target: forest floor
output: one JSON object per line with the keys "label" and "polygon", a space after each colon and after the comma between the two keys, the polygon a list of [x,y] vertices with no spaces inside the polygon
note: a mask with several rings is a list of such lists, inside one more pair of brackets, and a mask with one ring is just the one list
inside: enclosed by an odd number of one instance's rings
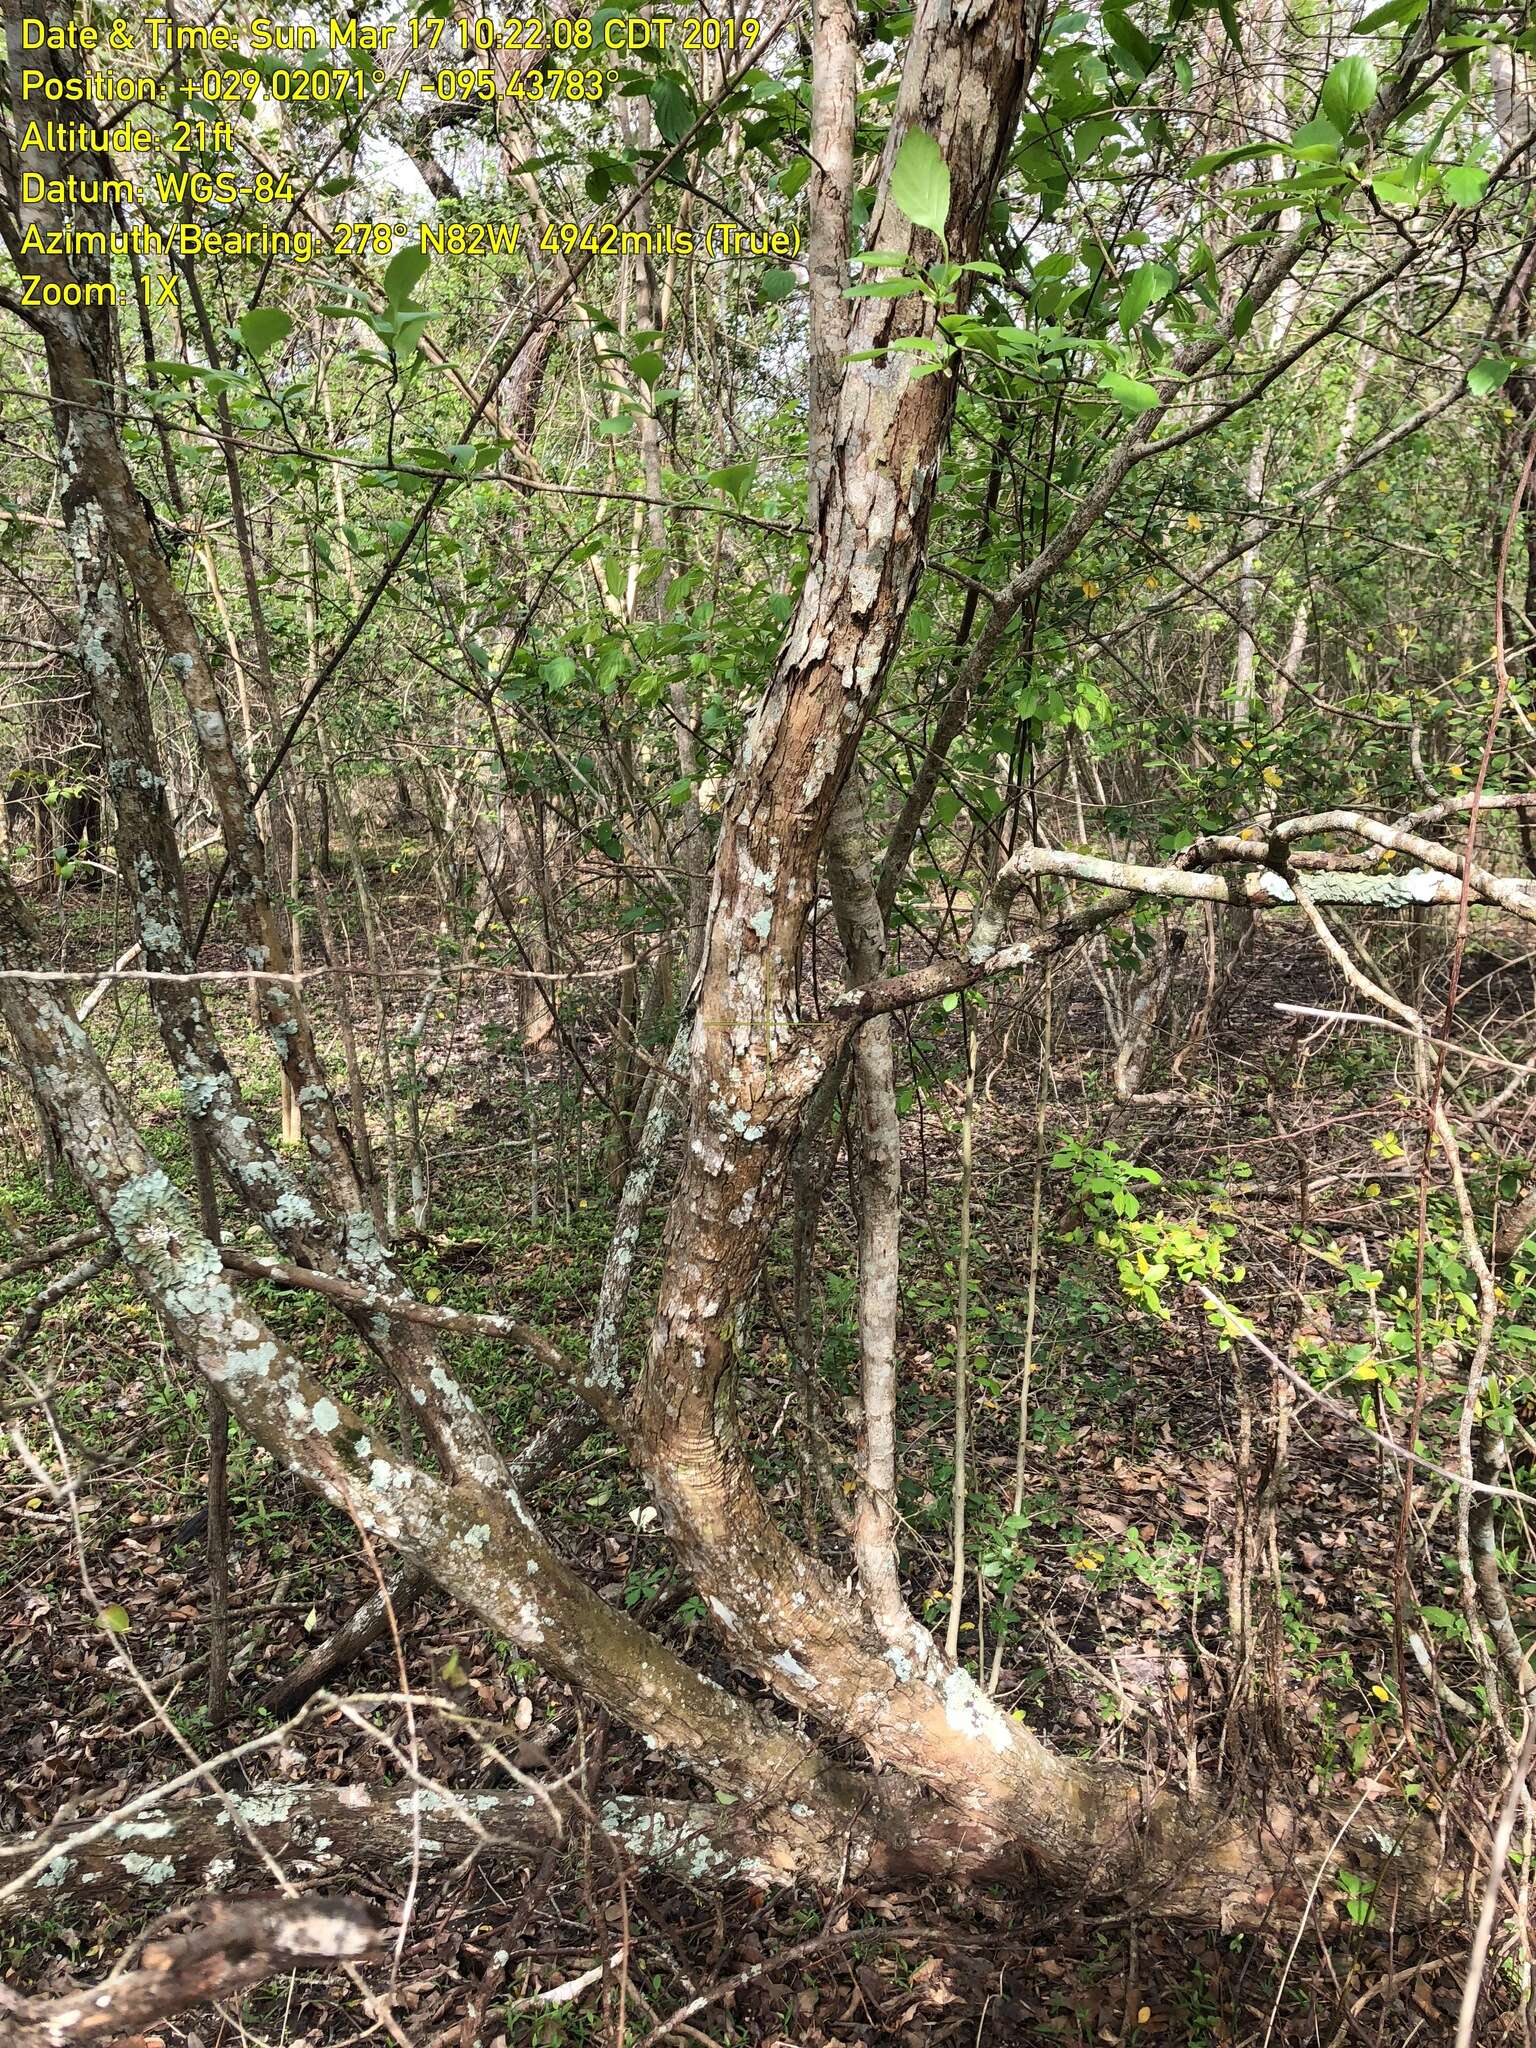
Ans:
{"label": "forest floor", "polygon": [[[1393,1039],[1276,1022],[1275,1002],[1331,1003],[1329,970],[1288,935],[1268,931],[1170,1099],[1121,1106],[1108,1091],[1102,1004],[1085,975],[1059,1007],[1053,1056],[1023,1499],[1013,1512],[1035,1165],[1036,1017],[997,1010],[983,1024],[972,1267],[976,1440],[968,1490],[978,1578],[961,1643],[1004,1701],[1063,1744],[1259,1800],[1283,1782],[1335,1797],[1407,1797],[1463,1826],[1489,1773],[1410,1667],[1406,1721],[1393,1596],[1401,1485],[1368,1438],[1301,1404],[1276,1534],[1282,1577],[1251,1689],[1234,1672],[1227,1612],[1234,1529],[1262,1471],[1239,1478],[1245,1429],[1266,1440],[1271,1395],[1218,1340],[1198,1300],[1169,1296],[1167,1321],[1129,1305],[1094,1231],[1094,1172],[1172,1215],[1231,1222],[1247,1310],[1282,1350],[1331,1314],[1310,1253],[1340,1246],[1381,1267],[1412,1219],[1414,1184],[1399,1153],[1406,1086]],[[1093,2042],[1395,2044],[1448,2040],[1465,1970],[1465,1932],[1392,1937],[1369,1925],[1322,1944],[1139,1924],[1093,1898],[770,1896],[617,1880],[612,1860],[577,1835],[540,1865],[424,1870],[391,1993],[400,2029],[419,2048],[614,2042],[617,1971],[569,2006],[530,2007],[537,1994],[622,1954],[632,2042],[696,1997],[691,2038],[744,2044]],[[76,1490],[62,1509],[11,1454],[0,1468],[0,1827],[12,1832],[102,1810],[182,1767],[178,1738],[207,1756],[270,1725],[258,1698],[375,1585],[352,1529],[237,1439],[231,1456],[233,1718],[208,1726],[204,1405],[120,1273],[110,1272],[51,1311],[21,1364],[50,1397]],[[402,1233],[403,1267],[419,1292],[579,1334],[596,1291],[612,1200],[602,1121],[573,1060],[602,1061],[607,1027],[596,995],[572,1000],[569,1047],[529,1067],[501,980],[450,973],[421,1052],[433,1202],[426,1230]],[[387,1644],[347,1675],[359,1713],[316,1704],[275,1743],[252,1778],[378,1782],[399,1775],[392,1746],[415,1740],[423,1770],[462,1788],[492,1780],[464,1713],[504,1724],[510,1761],[538,1777],[599,1756],[604,1795],[659,1773],[637,1745],[444,1601],[430,1598],[401,1627],[404,1674]],[[911,1025],[902,1347],[903,1497],[915,1607],[941,1625],[947,1606],[961,1039],[959,1018],[934,1016]],[[819,1413],[811,1415],[788,1342],[794,1292],[787,1238],[753,1331],[752,1440],[789,1526],[830,1550],[853,1467],[842,1407],[854,1388],[852,1213],[845,1165],[826,1192],[814,1295]],[[542,1489],[540,1506],[602,1591],[709,1664],[717,1650],[618,1455],[597,1435]],[[369,2028],[355,1993],[336,1980],[298,1979],[163,2033],[192,2047],[355,2040]],[[3,1929],[6,1981],[35,1989],[104,1972],[134,1932],[74,1900]],[[85,1219],[78,1190],[44,1185],[24,1093],[9,1076],[0,1261]],[[101,1014],[150,1140],[184,1163],[184,1123],[136,997],[113,996]],[[465,1375],[516,1442],[558,1404],[557,1392],[471,1346]],[[350,1338],[318,1299],[272,1294],[263,1307],[308,1355],[362,1382]],[[1442,1672],[1462,1688],[1450,1563],[1419,1563],[1415,1613],[1443,1614]],[[274,1107],[268,1073],[238,990],[217,1010],[256,1099]],[[117,951],[105,902],[83,898],[73,920],[81,962]],[[1495,1985],[1479,2040],[1530,2039],[1513,1986]],[[1300,1058],[1329,1062],[1328,1114],[1314,1073],[1303,1130],[1291,1087]],[[358,1871],[354,1890],[397,1910],[405,1872]],[[0,1284],[0,1319],[13,1327],[36,1281]],[[391,909],[405,953],[420,910],[403,890]],[[37,1412],[19,1409],[25,1440],[58,1469]],[[417,1697],[413,1738],[398,1699],[403,1675]],[[1127,1160],[1161,1178],[1127,1182]]]}

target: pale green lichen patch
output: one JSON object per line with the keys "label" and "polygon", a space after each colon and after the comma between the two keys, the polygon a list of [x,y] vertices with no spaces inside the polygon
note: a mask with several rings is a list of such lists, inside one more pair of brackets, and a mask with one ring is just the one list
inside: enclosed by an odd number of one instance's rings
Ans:
{"label": "pale green lichen patch", "polygon": [[225,1377],[233,1383],[244,1377],[263,1377],[278,1356],[276,1343],[269,1339],[249,1348],[234,1350],[229,1353],[225,1362]]}
{"label": "pale green lichen patch", "polygon": [[1013,1726],[1002,1711],[975,1683],[966,1671],[957,1668],[947,1673],[943,1686],[943,1696],[946,1720],[951,1729],[972,1739],[985,1741],[1001,1755],[1012,1746],[1014,1736]]}
{"label": "pale green lichen patch", "polygon": [[294,1793],[285,1791],[273,1790],[265,1793],[256,1793],[244,1796],[231,1795],[231,1804],[239,1819],[251,1827],[275,1826],[285,1823],[291,1818],[294,1806]]}
{"label": "pale green lichen patch", "polygon": [[707,1838],[688,1817],[678,1819],[659,1809],[636,1809],[629,1802],[607,1801],[599,1810],[599,1823],[639,1861],[663,1864],[689,1880],[740,1880],[761,1883],[773,1882],[772,1867],[762,1858],[737,1853]]}
{"label": "pale green lichen patch", "polygon": [[315,1209],[307,1197],[294,1189],[287,1189],[278,1198],[271,1211],[272,1220],[279,1230],[296,1230],[315,1225],[318,1221]]}
{"label": "pale green lichen patch", "polygon": [[129,1851],[121,1859],[122,1868],[131,1875],[139,1877],[147,1884],[156,1885],[169,1882],[175,1874],[174,1862],[168,1858],[154,1859],[136,1851]]}

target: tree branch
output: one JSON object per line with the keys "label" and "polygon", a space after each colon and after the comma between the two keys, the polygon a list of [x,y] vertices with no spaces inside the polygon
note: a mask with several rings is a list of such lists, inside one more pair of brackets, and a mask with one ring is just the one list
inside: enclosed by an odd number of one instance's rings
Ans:
{"label": "tree branch", "polygon": [[108,1976],[95,1990],[75,1989],[51,1998],[20,1998],[0,1985],[0,2048],[60,2048],[119,2039],[192,2006],[225,1999],[280,1972],[359,1961],[378,1951],[383,1930],[371,1910],[353,1901],[320,1897],[252,1898],[207,1901],[207,1919],[192,1931],[146,1945],[136,1970]]}

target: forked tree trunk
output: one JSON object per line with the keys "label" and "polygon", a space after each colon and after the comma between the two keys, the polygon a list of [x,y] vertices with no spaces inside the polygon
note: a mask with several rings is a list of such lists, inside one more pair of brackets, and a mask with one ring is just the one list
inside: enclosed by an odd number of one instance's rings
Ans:
{"label": "forked tree trunk", "polygon": [[[933,333],[936,308],[924,297],[859,300],[844,332],[855,78],[853,10],[830,0],[818,20],[812,148],[820,182],[814,261],[809,572],[772,678],[748,730],[722,824],[690,1046],[687,1135],[645,1371],[628,1417],[620,1409],[616,1319],[584,1370],[594,1407],[620,1430],[733,1658],[814,1726],[883,1768],[866,1772],[835,1761],[802,1726],[746,1704],[597,1597],[537,1529],[475,1404],[439,1366],[428,1375],[450,1435],[451,1481],[421,1469],[290,1354],[225,1274],[217,1251],[140,1137],[84,1033],[42,982],[0,978],[0,1009],[57,1122],[71,1161],[172,1341],[272,1455],[505,1636],[733,1802],[700,1818],[655,1801],[624,1812],[618,1832],[635,1853],[663,1859],[683,1834],[691,1874],[836,1882],[846,1875],[1055,1880],[1118,1893],[1147,1910],[1237,1927],[1337,1913],[1323,1876],[1342,1841],[1396,1923],[1419,1915],[1437,1896],[1440,1864],[1432,1830],[1378,1807],[1351,1832],[1340,1816],[1299,1817],[1274,1802],[1259,1822],[1218,1811],[1122,1772],[1058,1755],[988,1698],[885,1593],[882,1628],[830,1568],[786,1539],[757,1488],[733,1415],[739,1334],[760,1278],[803,1108],[852,1024],[812,1027],[799,1014],[797,982],[806,923],[835,808],[900,641],[917,582],[954,401],[950,376],[914,377],[895,340]],[[1037,0],[920,0],[867,235],[869,246],[937,259],[939,240],[910,224],[888,195],[895,154],[915,127],[936,140],[951,179],[946,255],[957,264],[977,255],[1041,25]],[[189,613],[154,550],[77,332],[62,318],[48,332],[58,395],[81,421],[77,482],[98,510],[197,715],[238,891],[264,965],[283,960],[245,783]],[[0,969],[36,970],[41,958],[15,892],[0,875]],[[275,1046],[298,1082],[319,1072],[297,1002],[268,1008]],[[649,1121],[615,1249],[633,1263],[650,1148]],[[367,1305],[391,1328],[388,1268],[373,1264]],[[346,1163],[316,1156],[321,1178],[346,1178]],[[329,1143],[328,1095],[309,1126]]]}

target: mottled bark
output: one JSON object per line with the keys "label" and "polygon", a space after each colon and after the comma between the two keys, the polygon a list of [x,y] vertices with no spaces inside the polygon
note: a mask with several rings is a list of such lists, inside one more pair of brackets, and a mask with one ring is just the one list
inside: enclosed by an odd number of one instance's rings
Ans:
{"label": "mottled bark", "polygon": [[[250,787],[193,612],[165,555],[120,443],[113,408],[110,354],[99,322],[90,325],[62,302],[39,314],[54,408],[69,428],[64,438],[64,489],[86,498],[98,509],[114,552],[167,656],[167,668],[186,700],[221,832],[234,902],[246,931],[248,961],[257,970],[279,977],[290,968],[287,936],[272,894],[267,858]],[[316,1052],[310,1020],[297,988],[270,978],[258,985],[262,1017],[292,1096],[304,1107],[313,1163],[339,1212],[366,1212],[367,1203],[347,1132],[339,1117]],[[49,200],[15,201],[13,189],[0,209],[0,233],[19,269],[65,289],[75,282],[66,256],[21,253],[22,230],[34,225],[47,234],[63,226],[58,207]],[[7,0],[7,18],[47,18],[36,0]],[[38,62],[69,81],[68,59],[60,52],[38,52]],[[48,152],[39,153],[34,168],[49,169]],[[20,90],[19,72],[10,81],[13,98]],[[17,101],[18,133],[26,116]]]}
{"label": "mottled bark", "polygon": [[123,1910],[151,1910],[186,1892],[210,1892],[250,1882],[270,1855],[293,1880],[311,1884],[359,1870],[403,1881],[414,1860],[427,1865],[478,1858],[495,1867],[526,1860],[590,1827],[608,1836],[614,1852],[645,1869],[687,1878],[781,1884],[793,1874],[792,1866],[763,1852],[755,1834],[760,1817],[737,1806],[627,1794],[586,1796],[567,1783],[458,1791],[426,1785],[340,1785],[274,1782],[138,1806],[122,1820],[78,1821],[7,1842],[0,1885],[34,1865],[40,1870],[28,1888],[0,1904],[0,1915],[30,1912],[68,1900]]}
{"label": "mottled bark", "polygon": [[[181,859],[154,733],[137,641],[119,585],[119,562],[170,652],[170,667],[186,688],[251,943],[247,955],[253,967],[281,974],[288,964],[281,927],[267,891],[264,849],[241,762],[235,754],[195,622],[160,547],[117,440],[114,414],[100,399],[111,387],[107,336],[100,318],[53,308],[44,328],[49,378],[59,432],[65,536],[79,612],[77,653],[102,743],[117,818],[120,867],[127,880],[146,968],[183,976],[195,966]],[[263,1014],[292,1100],[309,1112],[306,1127],[312,1163],[330,1201],[330,1212],[310,1196],[249,1115],[195,983],[150,983],[157,1021],[187,1110],[247,1211],[288,1255],[390,1293],[403,1293],[374,1230],[368,1187],[330,1093],[298,990],[270,980],[260,983]],[[358,1324],[421,1414],[442,1465],[476,1460],[489,1472],[498,1462],[490,1435],[445,1399],[442,1360],[422,1330],[368,1315]],[[0,228],[16,253],[19,223],[38,208],[0,209]]]}
{"label": "mottled bark", "polygon": [[[145,967],[156,974],[189,976],[194,966],[185,880],[136,639],[121,593],[101,509],[78,481],[78,425],[69,415],[61,447],[65,533],[79,613],[77,653],[102,743],[116,815],[119,868],[126,878]],[[393,1296],[403,1292],[377,1238],[361,1184],[350,1174],[341,1177],[341,1213],[329,1213],[312,1198],[249,1112],[195,981],[160,980],[148,984],[156,1021],[193,1127],[223,1171],[243,1208],[297,1264],[351,1277]],[[441,1372],[440,1356],[418,1328],[384,1321],[365,1303],[357,1325],[412,1397],[445,1466],[457,1455],[490,1459],[495,1455],[485,1432],[466,1431],[446,1409],[434,1366]],[[311,1150],[324,1159],[330,1141],[312,1131]]]}
{"label": "mottled bark", "polygon": [[[702,951],[709,896],[709,846],[698,794],[698,755],[694,708],[686,682],[675,675],[667,689],[679,780],[689,786],[679,811],[673,859],[687,879],[687,933],[685,979],[691,983]],[[665,591],[680,566],[670,559],[665,510],[662,431],[653,396],[654,384],[639,391],[639,438],[646,538],[654,558],[645,606],[648,616],[660,622],[665,616]],[[662,347],[671,309],[671,293],[659,291],[649,254],[635,256],[633,274],[634,324],[657,337],[649,346]],[[638,107],[638,140],[643,148],[652,142],[649,104],[642,100]],[[651,208],[649,195],[636,210],[636,224],[642,231],[650,226]]]}
{"label": "mottled bark", "polygon": [[[223,1397],[241,1428],[315,1491],[350,1514],[369,1535],[390,1544],[490,1626],[718,1786],[761,1807],[768,1859],[788,1871],[839,1871],[850,1856],[863,1865],[883,1837],[911,1832],[898,1789],[875,1788],[822,1759],[808,1740],[735,1699],[597,1596],[545,1540],[499,1466],[487,1481],[465,1466],[454,1486],[418,1467],[297,1360],[232,1286],[191,1208],[147,1149],[80,1027],[55,999],[47,982],[0,978],[0,1014],[57,1118],[66,1154],[174,1346]],[[0,873],[0,970],[38,969],[39,955],[20,898]],[[450,1381],[455,1409],[473,1415],[470,1398]]]}
{"label": "mottled bark", "polygon": [[310,1896],[287,1899],[267,1897],[210,1902],[201,1926],[148,1943],[132,1971],[115,1972],[96,1987],[79,1987],[49,1998],[19,1998],[0,1985],[0,2048],[69,2048],[69,2044],[116,2041],[193,2006],[228,1999],[276,1974],[301,1969],[328,1968],[369,1958],[383,1948],[384,1928],[371,1910],[353,1901]]}
{"label": "mottled bark", "polygon": [[[647,1477],[667,1528],[737,1655],[796,1704],[863,1734],[876,1754],[917,1763],[926,1751],[926,1724],[959,1773],[970,1744],[954,1737],[937,1694],[918,1702],[921,1735],[905,1705],[886,1713],[898,1679],[866,1619],[849,1617],[846,1595],[821,1565],[785,1540],[755,1487],[730,1413],[735,1331],[774,1224],[800,1112],[825,1067],[822,1055],[797,1027],[796,979],[805,922],[834,803],[898,643],[915,587],[954,395],[946,376],[914,380],[901,353],[848,367],[828,408],[823,477],[818,480],[808,575],[772,679],[744,738],[735,788],[724,810],[692,1051],[689,1142],[672,1212],[651,1351],[636,1411]],[[938,141],[951,175],[948,253],[957,262],[975,255],[1022,91],[1033,25],[1022,0],[1000,0],[958,19],[934,0],[918,11],[867,241],[932,259],[937,241],[908,222],[887,195],[888,168],[909,128],[921,127]],[[856,301],[845,343],[854,355],[933,326],[924,300]]]}
{"label": "mottled bark", "polygon": [[1114,1067],[1114,1089],[1118,1100],[1132,1100],[1141,1089],[1159,1025],[1162,1020],[1183,944],[1183,934],[1165,925],[1154,934],[1152,950],[1134,978],[1129,1008]]}
{"label": "mottled bark", "polygon": [[[859,1110],[858,1320],[860,1351],[861,1415],[858,1454],[859,1492],[855,1510],[854,1547],[862,1592],[877,1626],[889,1642],[911,1649],[915,1627],[901,1587],[896,1531],[897,1441],[896,1397],[901,1156],[890,1017],[880,1015],[862,1027],[853,1043]],[[841,941],[852,979],[862,986],[878,981],[885,969],[886,933],[876,894],[864,807],[856,778],[851,776],[839,796],[827,842],[827,866]]]}

